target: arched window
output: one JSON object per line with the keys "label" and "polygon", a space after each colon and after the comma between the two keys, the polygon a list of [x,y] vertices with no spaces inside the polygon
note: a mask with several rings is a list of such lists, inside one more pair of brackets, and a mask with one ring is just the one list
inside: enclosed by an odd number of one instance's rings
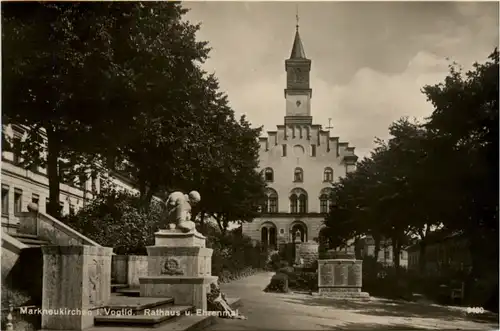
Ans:
{"label": "arched window", "polygon": [[307,197],[304,195],[300,195],[299,198],[299,213],[307,213]]}
{"label": "arched window", "polygon": [[296,188],[291,191],[290,200],[290,209],[291,213],[307,213],[308,208],[307,207],[308,203],[307,194],[303,189],[299,188]]}
{"label": "arched window", "polygon": [[306,242],[307,240],[307,227],[303,222],[299,221],[294,221],[290,226],[290,242]]}
{"label": "arched window", "polygon": [[328,208],[328,196],[324,194],[323,193],[320,197],[320,213],[328,213],[329,209]]}
{"label": "arched window", "polygon": [[266,198],[264,203],[263,212],[273,213],[277,213],[278,211],[278,196],[277,192],[273,189],[271,188],[267,188],[266,191]]}
{"label": "arched window", "polygon": [[303,182],[303,171],[302,169],[297,167],[294,172],[294,182]]}
{"label": "arched window", "polygon": [[274,180],[274,173],[272,168],[266,168],[264,171],[264,180],[267,182],[273,182]]}
{"label": "arched window", "polygon": [[261,242],[264,246],[265,247],[272,248],[276,248],[277,240],[277,234],[276,227],[273,223],[269,222],[267,222],[262,225],[261,230]]}
{"label": "arched window", "polygon": [[293,194],[290,197],[290,212],[293,213],[297,213],[298,211],[298,199],[297,195]]}
{"label": "arched window", "polygon": [[323,188],[320,192],[320,197],[319,195],[320,203],[320,213],[328,213],[331,207],[332,203],[332,189],[330,188]]}
{"label": "arched window", "polygon": [[326,182],[333,182],[333,169],[329,167],[326,167],[324,170],[324,177],[323,181]]}

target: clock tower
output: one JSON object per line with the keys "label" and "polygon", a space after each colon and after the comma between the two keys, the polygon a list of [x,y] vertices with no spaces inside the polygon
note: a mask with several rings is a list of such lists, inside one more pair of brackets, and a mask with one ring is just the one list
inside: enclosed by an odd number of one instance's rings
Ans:
{"label": "clock tower", "polygon": [[286,101],[286,109],[285,124],[312,124],[311,105],[312,91],[310,87],[310,80],[311,60],[307,59],[305,53],[299,33],[299,26],[297,21],[295,37],[291,53],[290,58],[285,61],[285,69],[287,73],[287,77],[286,88],[284,92]]}

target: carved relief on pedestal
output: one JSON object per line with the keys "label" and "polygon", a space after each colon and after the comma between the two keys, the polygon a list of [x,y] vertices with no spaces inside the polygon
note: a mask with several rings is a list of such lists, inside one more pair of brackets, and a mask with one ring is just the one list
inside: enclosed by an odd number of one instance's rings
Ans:
{"label": "carved relief on pedestal", "polygon": [[88,267],[89,283],[88,293],[89,299],[89,304],[94,305],[98,303],[98,293],[100,290],[100,283],[102,268],[103,261],[99,261],[93,258],[93,264]]}
{"label": "carved relief on pedestal", "polygon": [[166,275],[183,275],[184,273],[180,268],[180,264],[178,260],[173,258],[168,258],[163,264],[161,271],[161,274]]}

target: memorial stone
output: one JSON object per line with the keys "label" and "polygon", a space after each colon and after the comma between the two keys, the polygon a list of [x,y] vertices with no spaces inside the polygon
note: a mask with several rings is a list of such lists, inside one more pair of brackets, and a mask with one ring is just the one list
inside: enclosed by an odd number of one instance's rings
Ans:
{"label": "memorial stone", "polygon": [[356,260],[353,255],[345,252],[341,252],[329,251],[329,259],[322,259],[318,261],[318,284],[319,290],[318,294],[326,296],[346,299],[363,298],[369,298],[369,294],[361,291],[362,283],[362,260]]}

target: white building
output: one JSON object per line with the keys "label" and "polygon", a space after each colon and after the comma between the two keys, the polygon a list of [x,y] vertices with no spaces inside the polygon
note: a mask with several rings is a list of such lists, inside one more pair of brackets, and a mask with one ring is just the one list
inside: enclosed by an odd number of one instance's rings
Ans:
{"label": "white building", "polygon": [[[49,197],[49,184],[46,169],[39,167],[28,170],[18,165],[21,160],[19,155],[15,155],[15,153],[2,150],[1,180],[2,188],[2,203],[1,207],[2,219],[2,228],[6,230],[10,233],[16,232],[18,221],[17,214],[21,212],[25,212],[29,203],[34,203],[38,205],[39,211],[45,213]],[[88,176],[89,178],[78,180],[72,183],[60,183],[60,196],[59,200],[62,207],[62,213],[67,214],[76,211],[92,200],[95,194],[99,193],[103,178]],[[114,172],[109,175],[110,183],[118,189],[126,190],[133,193],[138,193],[132,180],[118,173]],[[14,125],[3,125],[4,134],[14,141],[17,139],[25,139],[26,135],[22,127]]]}
{"label": "white building", "polygon": [[354,153],[354,147],[349,147],[348,142],[341,142],[338,137],[331,137],[329,130],[323,130],[321,125],[313,124],[311,101],[313,93],[310,83],[311,60],[307,59],[297,26],[290,58],[285,61],[287,76],[286,87],[284,91],[285,103],[284,123],[277,126],[277,130],[268,132],[266,137],[260,138],[260,168],[267,183],[267,202],[261,217],[242,225],[242,233],[271,247],[296,241],[305,242],[319,238],[323,226],[323,221],[331,203],[330,198],[331,184],[355,169],[357,157]]}

